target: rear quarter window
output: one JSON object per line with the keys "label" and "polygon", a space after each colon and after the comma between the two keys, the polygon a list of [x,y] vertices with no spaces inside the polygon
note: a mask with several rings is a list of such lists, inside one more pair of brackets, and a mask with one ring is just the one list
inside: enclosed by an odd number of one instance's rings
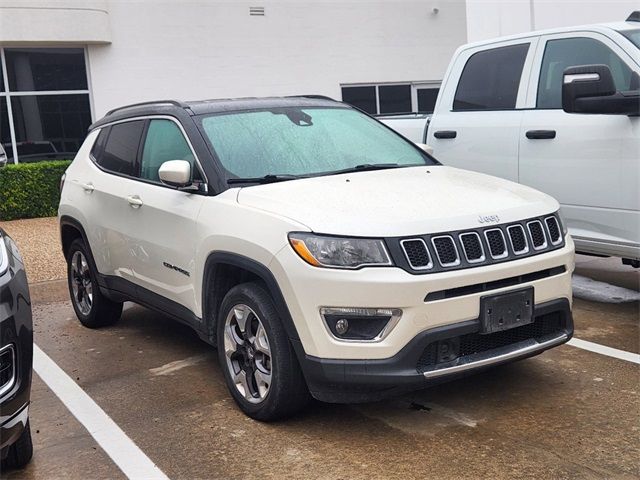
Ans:
{"label": "rear quarter window", "polygon": [[467,61],[460,78],[454,99],[453,111],[502,110],[508,110],[515,109],[519,86],[524,64],[529,48],[530,43],[525,43],[481,51],[472,55]]}
{"label": "rear quarter window", "polygon": [[[95,161],[104,169],[112,172],[130,176],[135,176],[136,172],[136,160],[144,126],[144,120],[134,121],[119,123],[110,127],[108,133],[101,132],[94,146],[99,154]],[[105,139],[100,138],[104,133]],[[103,141],[103,147],[99,146]]]}

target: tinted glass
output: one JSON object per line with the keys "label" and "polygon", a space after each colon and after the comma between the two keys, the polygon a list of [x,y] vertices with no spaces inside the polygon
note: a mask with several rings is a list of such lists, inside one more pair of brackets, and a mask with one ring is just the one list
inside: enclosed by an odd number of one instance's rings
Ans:
{"label": "tinted glass", "polygon": [[84,90],[88,89],[83,49],[69,49],[39,48],[37,49],[5,49],[7,68],[9,79],[9,90],[14,91],[76,90]]}
{"label": "tinted glass", "polygon": [[151,120],[146,137],[141,164],[141,168],[140,177],[146,179],[154,181],[159,181],[158,171],[162,163],[171,160],[185,160],[190,162],[193,172],[195,159],[187,142],[180,129],[173,121],[167,120]]}
{"label": "tinted glass", "polygon": [[423,88],[417,90],[418,112],[433,113],[435,105],[439,90],[438,88]]}
{"label": "tinted glass", "polygon": [[91,151],[91,154],[98,163],[100,163],[101,156],[103,152],[106,142],[109,133],[110,127],[103,127],[100,131]]}
{"label": "tinted glass", "polygon": [[5,97],[0,97],[0,144],[2,144],[4,150],[8,158],[13,158],[13,151],[11,145],[11,139],[10,135],[8,114],[7,107],[7,101]]}
{"label": "tinted glass", "polygon": [[515,108],[521,76],[529,45],[529,43],[482,51],[474,54],[468,59],[461,76],[454,99],[453,109],[458,111],[463,110],[507,110]]}
{"label": "tinted glass", "polygon": [[376,88],[373,86],[366,86],[362,87],[342,87],[342,97],[343,101],[360,109],[370,114],[377,114],[376,99]]}
{"label": "tinted glass", "polygon": [[258,177],[270,174],[290,174],[299,175],[324,173],[353,167],[364,164],[397,163],[401,165],[418,165],[433,164],[432,160],[407,141],[392,132],[378,122],[355,110],[343,108],[279,108],[266,111],[239,112],[205,117],[202,121],[203,129],[224,167],[236,177]]}
{"label": "tinted glass", "polygon": [[635,30],[630,30],[620,31],[620,33],[630,40],[634,45],[640,49],[640,29],[633,29]]}
{"label": "tinted glass", "polygon": [[406,113],[412,111],[411,100],[411,85],[387,85],[385,86],[379,86],[379,100],[380,114],[391,113]]}
{"label": "tinted glass", "polygon": [[104,150],[98,162],[104,168],[111,171],[132,176],[135,175],[135,163],[142,133],[145,122],[141,120],[116,124],[111,127],[105,146]]}
{"label": "tinted glass", "polygon": [[87,129],[91,122],[89,99],[87,94],[72,95],[18,96],[11,97],[14,125],[17,143],[18,157],[19,162],[30,162],[51,159],[72,159],[86,137]]}
{"label": "tinted glass", "polygon": [[632,71],[611,49],[598,40],[584,37],[585,38],[572,38],[553,40],[548,41],[546,45],[539,80],[537,99],[537,108],[562,109],[562,92],[563,72],[567,67],[594,64],[601,64],[608,65],[613,76],[616,88],[621,91],[630,89],[632,78]]}

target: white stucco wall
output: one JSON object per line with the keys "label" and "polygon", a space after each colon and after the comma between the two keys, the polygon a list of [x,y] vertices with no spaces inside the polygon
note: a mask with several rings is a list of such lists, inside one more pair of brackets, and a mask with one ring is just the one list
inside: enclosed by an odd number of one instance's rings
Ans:
{"label": "white stucco wall", "polygon": [[[340,98],[340,83],[441,80],[453,51],[466,40],[465,0],[301,1],[254,0],[250,1],[131,1],[109,0],[109,5],[112,44],[106,45],[89,45],[88,53],[95,114],[98,118],[111,108],[128,103],[163,98],[195,99],[244,96],[307,94],[322,94]],[[265,17],[249,16],[249,6],[265,6]]]}
{"label": "white stucco wall", "polygon": [[468,41],[472,42],[507,35],[542,29],[597,23],[618,22],[624,21],[633,10],[640,10],[640,0],[466,0],[467,32]]}

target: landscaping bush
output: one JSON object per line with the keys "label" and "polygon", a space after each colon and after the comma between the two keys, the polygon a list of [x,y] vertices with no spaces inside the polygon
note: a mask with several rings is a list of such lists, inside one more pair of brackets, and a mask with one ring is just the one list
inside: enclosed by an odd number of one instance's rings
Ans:
{"label": "landscaping bush", "polygon": [[25,218],[56,216],[60,197],[59,185],[61,177],[70,163],[66,160],[31,163],[10,164],[0,169],[0,220],[8,220]]}

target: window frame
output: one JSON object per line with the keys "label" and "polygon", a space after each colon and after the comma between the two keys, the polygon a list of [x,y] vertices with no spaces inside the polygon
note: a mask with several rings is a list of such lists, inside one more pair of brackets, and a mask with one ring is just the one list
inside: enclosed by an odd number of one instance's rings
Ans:
{"label": "window frame", "polygon": [[[31,45],[17,44],[8,46],[0,46],[0,68],[2,72],[2,78],[3,84],[0,90],[0,97],[6,98],[10,138],[12,154],[12,160],[14,164],[19,163],[19,158],[17,145],[16,132],[13,116],[13,111],[11,99],[14,97],[31,96],[70,95],[88,95],[91,122],[95,121],[94,106],[94,101],[92,91],[91,77],[89,73],[89,62],[87,48],[85,45],[79,46],[69,46],[61,45],[57,46],[47,45]],[[11,91],[9,87],[9,80],[5,50],[33,49],[34,48],[55,48],[53,49],[65,48],[82,49],[84,57],[85,73],[87,81],[87,90],[47,90],[15,91]]]}
{"label": "window frame", "polygon": [[640,73],[640,67],[628,53],[617,43],[609,37],[601,33],[587,30],[577,30],[575,31],[542,35],[537,45],[528,85],[528,93],[525,102],[526,109],[541,110],[562,110],[562,107],[556,108],[538,108],[537,103],[538,87],[542,73],[541,69],[547,42],[553,40],[577,38],[583,37],[590,38],[599,41],[609,48],[632,70]]}
{"label": "window frame", "polygon": [[[108,174],[140,182],[173,190],[180,190],[169,185],[140,177],[142,156],[147,136],[148,128],[151,120],[158,119],[170,120],[177,125],[194,157],[194,164],[203,179],[203,185],[209,185],[210,184],[201,162],[185,129],[181,122],[174,116],[163,114],[147,115],[131,117],[110,122],[100,126],[97,130],[110,129],[113,125],[135,121],[143,120],[144,124],[134,163],[134,176],[127,175],[104,168],[98,162],[93,153],[93,149],[98,139],[97,135],[89,155],[94,165],[102,171]],[[189,193],[202,194],[207,194],[207,191],[189,191]],[[105,145],[110,136],[109,132],[105,141]]]}
{"label": "window frame", "polygon": [[[340,83],[341,95],[342,102],[342,89],[353,87],[375,87],[375,95],[376,113],[364,112],[375,117],[380,116],[380,117],[401,115],[416,114],[424,114],[429,115],[429,112],[422,112],[418,110],[418,101],[417,90],[422,89],[438,89],[438,95],[442,85],[442,81],[435,80],[431,81],[414,81],[394,82],[362,83]],[[411,112],[386,113],[380,113],[380,87],[391,86],[405,86],[408,85],[411,87]],[[435,112],[435,104],[434,109]]]}

